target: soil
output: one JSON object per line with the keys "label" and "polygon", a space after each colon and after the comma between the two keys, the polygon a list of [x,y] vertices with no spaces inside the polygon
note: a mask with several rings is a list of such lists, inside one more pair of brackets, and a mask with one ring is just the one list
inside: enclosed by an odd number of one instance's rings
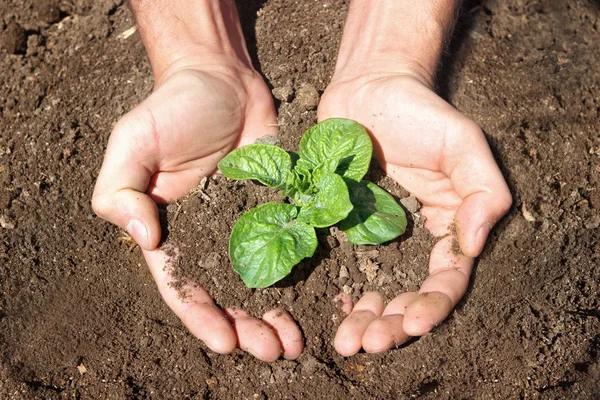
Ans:
{"label": "soil", "polygon": [[[170,206],[171,236],[189,255],[180,266],[182,276],[196,278],[207,286],[220,305],[241,305],[255,313],[282,303],[300,323],[307,348],[298,360],[265,364],[240,351],[226,356],[214,354],[190,335],[162,301],[138,248],[131,249],[119,229],[95,217],[89,202],[111,126],[152,91],[151,72],[138,33],[124,39],[120,34],[135,25],[123,0],[5,0],[0,7],[0,399],[57,398],[308,398],[511,398],[600,399],[600,189],[600,4],[592,0],[538,1],[467,1],[439,77],[439,90],[450,102],[481,125],[516,199],[511,212],[498,224],[477,264],[469,290],[450,318],[428,335],[384,355],[337,356],[331,343],[341,316],[331,300],[344,287],[355,295],[376,287],[389,299],[401,291],[415,289],[426,275],[427,258],[433,242],[417,214],[410,214],[410,231],[399,240],[380,247],[351,246],[338,232],[320,234],[316,258],[302,262],[291,276],[271,289],[250,291],[242,287],[227,258],[227,238],[238,215],[261,202],[280,199],[276,193],[251,182],[232,182],[219,177],[209,179],[202,194]],[[331,77],[348,2],[340,0],[312,1],[259,0],[238,2],[246,36],[257,65],[276,93],[283,148],[295,149],[304,130],[317,121],[312,96],[295,96],[307,84],[322,93]],[[401,200],[409,194],[375,170],[371,177]]]}

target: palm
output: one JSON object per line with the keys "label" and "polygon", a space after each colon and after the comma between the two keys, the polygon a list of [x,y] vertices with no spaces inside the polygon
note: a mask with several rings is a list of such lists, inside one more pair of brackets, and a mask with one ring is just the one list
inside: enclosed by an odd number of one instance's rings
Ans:
{"label": "palm", "polygon": [[296,358],[302,350],[303,345],[300,331],[285,310],[279,309],[264,314],[262,320],[251,317],[239,309],[222,310],[215,306],[209,294],[200,286],[190,284],[184,288],[186,295],[183,299],[173,285],[172,266],[177,249],[167,252],[156,248],[162,235],[155,201],[164,202],[183,197],[205,177],[215,171],[218,161],[234,147],[253,142],[257,138],[266,134],[276,135],[276,117],[272,98],[266,84],[256,72],[221,68],[217,71],[189,69],[176,72],[166,79],[152,95],[118,122],[110,138],[104,162],[95,190],[93,201],[95,211],[101,216],[127,229],[142,248],[148,266],[166,303],[181,319],[191,332],[220,354],[231,352],[237,345],[263,360],[272,361],[279,357]]}
{"label": "palm", "polygon": [[[444,158],[445,144],[453,131],[452,123],[464,123],[468,120],[426,87],[412,78],[402,76],[379,79],[362,85],[358,88],[353,88],[355,95],[350,102],[340,101],[339,96],[344,96],[351,88],[352,82],[330,87],[326,93],[320,106],[320,115],[330,115],[345,116],[361,122],[372,134],[374,141],[375,156],[382,168],[409,191],[426,203],[450,206],[456,203],[454,186],[445,172],[443,162]],[[440,198],[441,188],[448,196]]]}
{"label": "palm", "polygon": [[[235,146],[253,141],[258,135],[277,134],[275,128],[266,126],[264,115],[271,111],[270,96],[267,88],[260,79],[256,81],[256,89],[251,95],[240,91],[241,84],[230,82],[231,78],[223,74],[186,70],[177,73],[168,78],[153,95],[140,105],[137,118],[152,126],[139,129],[145,137],[140,140],[154,144],[153,152],[158,163],[150,167],[154,172],[148,192],[159,201],[178,199],[188,193],[202,177],[213,173],[219,160]],[[274,115],[266,122],[274,123]],[[257,108],[262,115],[257,115]]]}
{"label": "palm", "polygon": [[[426,218],[426,226],[435,236],[444,237],[433,247],[430,259],[429,274],[418,293],[404,293],[384,307],[382,299],[376,294],[366,294],[356,305],[353,311],[340,327],[336,339],[336,348],[344,355],[353,354],[362,347],[371,352],[383,351],[408,339],[409,335],[423,335],[444,319],[466,291],[473,260],[480,252],[487,235],[479,236],[480,228],[489,229],[510,205],[510,195],[481,131],[474,122],[461,114],[438,96],[419,80],[406,74],[390,74],[373,78],[333,82],[326,91],[319,107],[319,118],[342,117],[356,120],[366,127],[374,140],[374,155],[383,169],[393,178],[425,204],[421,211]],[[452,250],[457,240],[463,255]]]}

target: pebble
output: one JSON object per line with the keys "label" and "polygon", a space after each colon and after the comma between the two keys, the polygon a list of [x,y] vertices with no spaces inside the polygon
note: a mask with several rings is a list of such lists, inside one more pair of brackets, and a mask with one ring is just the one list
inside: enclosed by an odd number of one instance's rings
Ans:
{"label": "pebble", "polygon": [[590,229],[595,229],[599,227],[600,227],[600,215],[595,215],[590,218],[586,220],[584,224],[585,228]]}
{"label": "pebble", "polygon": [[2,215],[0,215],[0,225],[2,228],[10,230],[15,228],[15,224],[9,217]]}
{"label": "pebble", "polygon": [[279,137],[270,135],[265,135],[255,140],[255,143],[266,144],[278,146],[281,144],[281,140]]}
{"label": "pebble", "polygon": [[318,92],[316,88],[310,84],[306,84],[299,89],[296,94],[296,99],[300,107],[308,111],[316,109],[319,103],[320,97]]}
{"label": "pebble", "polygon": [[342,265],[340,268],[339,278],[342,279],[348,279],[349,277],[349,272],[347,267]]}

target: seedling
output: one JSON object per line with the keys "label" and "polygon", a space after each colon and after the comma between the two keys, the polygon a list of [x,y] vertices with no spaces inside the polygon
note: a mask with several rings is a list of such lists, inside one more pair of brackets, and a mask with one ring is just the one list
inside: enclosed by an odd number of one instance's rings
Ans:
{"label": "seedling", "polygon": [[255,180],[269,187],[280,190],[290,199],[290,203],[268,203],[260,205],[241,216],[232,230],[229,246],[229,254],[235,271],[239,273],[247,287],[262,288],[269,286],[287,276],[293,267],[303,259],[313,255],[317,246],[316,228],[325,228],[339,223],[339,227],[353,244],[380,244],[393,239],[404,233],[406,226],[406,218],[403,210],[389,193],[373,183],[362,179],[368,170],[372,155],[372,141],[360,123],[346,119],[328,119],[308,129],[301,140],[299,153],[288,152],[274,145],[256,143],[238,148],[222,159],[218,166],[226,177],[238,180],[248,179]]}

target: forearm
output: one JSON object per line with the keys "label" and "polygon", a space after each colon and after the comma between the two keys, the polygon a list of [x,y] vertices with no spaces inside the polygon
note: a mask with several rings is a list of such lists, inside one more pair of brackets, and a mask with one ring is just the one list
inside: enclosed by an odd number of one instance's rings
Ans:
{"label": "forearm", "polygon": [[373,63],[390,70],[407,67],[416,69],[428,82],[432,83],[435,71],[454,24],[455,12],[460,0],[353,0],[348,14],[336,68],[336,74],[348,74],[352,71],[359,74]]}
{"label": "forearm", "polygon": [[224,62],[238,62],[242,66],[251,67],[251,61],[246,48],[234,0],[131,0],[131,4],[142,39],[147,50],[154,74],[157,80],[167,71],[191,59],[196,64],[217,65]]}

